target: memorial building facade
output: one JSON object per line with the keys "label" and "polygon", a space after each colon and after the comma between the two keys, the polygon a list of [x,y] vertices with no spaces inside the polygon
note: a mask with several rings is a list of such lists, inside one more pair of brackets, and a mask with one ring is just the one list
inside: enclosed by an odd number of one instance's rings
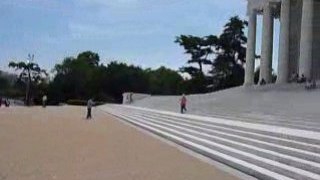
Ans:
{"label": "memorial building facade", "polygon": [[276,84],[284,84],[288,82],[291,75],[295,73],[299,74],[300,78],[303,74],[307,79],[320,80],[320,0],[247,0],[248,2],[247,13],[248,17],[248,36],[245,78],[245,86],[250,86],[254,84],[254,77],[256,54],[256,43],[257,37],[256,33],[257,29],[257,16],[262,15],[262,33],[261,50],[260,73],[259,81],[263,80],[267,83],[272,83],[272,60],[274,48],[273,46],[274,28],[274,23],[275,19],[280,19],[279,47],[277,77]]}

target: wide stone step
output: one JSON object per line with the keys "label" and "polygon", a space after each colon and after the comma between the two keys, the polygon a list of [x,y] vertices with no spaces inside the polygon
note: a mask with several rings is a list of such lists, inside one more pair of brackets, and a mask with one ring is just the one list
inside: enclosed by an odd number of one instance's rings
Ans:
{"label": "wide stone step", "polygon": [[297,158],[293,156],[284,155],[283,153],[279,153],[275,151],[272,151],[257,147],[256,146],[248,145],[247,142],[238,142],[237,140],[222,138],[217,136],[202,132],[197,131],[168,123],[161,122],[161,120],[155,120],[151,118],[145,118],[141,116],[132,115],[127,113],[123,113],[128,116],[136,118],[138,120],[143,120],[147,122],[151,122],[155,124],[173,129],[177,131],[192,135],[211,141],[227,146],[231,147],[235,149],[254,154],[268,159],[272,159],[281,163],[293,166],[294,167],[300,168],[308,171],[320,174],[320,164],[308,161],[304,160],[306,159]]}
{"label": "wide stone step", "polygon": [[[299,118],[295,119],[291,117],[286,117],[285,115],[281,116],[274,116],[266,115],[258,114],[260,115],[248,114],[244,114],[240,115],[236,113],[229,112],[227,113],[224,111],[215,109],[215,114],[208,114],[199,112],[196,114],[218,118],[228,118],[240,121],[246,122],[250,122],[273,125],[280,125],[284,127],[288,127],[293,128],[317,131],[320,129],[320,121],[317,121],[313,119]],[[303,121],[300,120],[303,119]]]}
{"label": "wide stone step", "polygon": [[274,130],[268,133],[259,126],[244,127],[239,125],[239,122],[222,123],[216,120],[211,121],[204,117],[204,120],[178,114],[170,114],[160,113],[155,111],[138,109],[121,106],[104,106],[103,110],[129,122],[191,149],[215,160],[221,162],[260,179],[320,179],[320,158],[318,153],[319,149],[315,138],[308,139],[308,133],[301,136],[295,136],[288,130],[289,134],[281,134]]}
{"label": "wide stone step", "polygon": [[168,121],[173,123],[177,123],[181,125],[187,125],[190,127],[197,128],[202,130],[208,128],[212,131],[219,132],[223,132],[227,133],[236,137],[243,137],[258,142],[258,141],[262,142],[266,142],[263,144],[280,144],[285,147],[298,149],[312,152],[311,155],[316,155],[320,156],[320,146],[318,145],[310,144],[281,138],[277,138],[259,134],[257,133],[251,133],[247,131],[239,130],[232,128],[230,128],[222,127],[203,122],[203,123],[199,122],[195,122],[191,120],[187,120],[179,118],[169,117],[164,117],[156,115],[157,114],[140,113],[142,116],[155,118],[156,119],[160,119],[164,121]]}
{"label": "wide stone step", "polygon": [[117,108],[123,108],[127,111],[136,112],[140,111],[145,114],[150,113],[155,116],[158,116],[168,118],[172,118],[177,120],[182,119],[191,121],[204,123],[209,125],[213,125],[219,127],[233,129],[240,130],[244,132],[248,132],[283,139],[296,141],[315,145],[314,147],[320,148],[320,133],[314,133],[310,131],[298,130],[293,129],[289,128],[285,128],[280,126],[276,126],[264,125],[254,123],[250,123],[235,121],[227,119],[222,119],[200,116],[179,114],[170,112],[166,112],[148,109],[142,108],[123,106],[114,106]]}
{"label": "wide stone step", "polygon": [[225,164],[229,166],[239,170],[252,176],[260,179],[271,180],[281,179],[282,180],[293,180],[293,179],[261,167],[231,156],[209,148],[205,146],[201,145],[180,137],[174,135],[160,130],[158,128],[154,128],[145,124],[132,120],[130,118],[108,111],[111,114],[122,119],[123,119],[132,124],[149,131],[155,134],[165,138],[180,145],[190,149],[203,155]]}
{"label": "wide stone step", "polygon": [[242,143],[268,150],[279,152],[286,155],[297,157],[303,159],[320,163],[320,154],[311,152],[304,150],[299,149],[281,145],[281,144],[270,143],[254,139],[254,135],[252,138],[243,137],[236,134],[228,133],[230,132],[225,132],[222,130],[209,129],[208,127],[199,126],[191,124],[174,121],[166,119],[162,119],[157,117],[154,117],[143,114],[137,115],[135,114],[131,116],[134,116],[151,120],[155,120],[161,123],[162,122],[188,129],[198,132],[202,132],[208,134],[212,136],[218,137]]}

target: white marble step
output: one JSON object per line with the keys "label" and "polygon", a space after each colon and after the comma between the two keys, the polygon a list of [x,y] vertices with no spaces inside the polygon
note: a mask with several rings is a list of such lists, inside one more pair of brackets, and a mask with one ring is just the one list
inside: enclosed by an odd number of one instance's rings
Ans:
{"label": "white marble step", "polygon": [[[214,130],[209,128],[211,127],[206,127],[205,125],[199,126],[183,122],[176,121],[160,118],[150,115],[150,116],[146,114],[132,114],[132,116],[136,116],[142,118],[147,118],[151,120],[156,120],[162,122],[169,123],[169,124],[191,129],[200,132],[205,132],[211,135],[213,135],[217,137],[221,137],[227,139],[235,140],[235,141],[251,145],[253,146],[260,147],[267,150],[271,150],[283,153],[283,154],[290,155],[304,159],[317,162],[320,163],[320,154],[318,153],[311,152],[307,150],[302,150],[297,148],[284,145],[275,143],[271,143],[259,140],[254,136],[252,137],[243,137],[229,132],[225,132],[222,130]],[[308,149],[307,145],[305,149]]]}
{"label": "white marble step", "polygon": [[[303,159],[294,157],[295,156],[289,156],[282,153],[279,153],[275,151],[268,150],[254,146],[242,143],[237,142],[236,140],[232,140],[219,137],[215,136],[205,133],[185,128],[167,123],[162,122],[158,120],[154,120],[151,118],[145,118],[141,116],[132,115],[132,113],[125,112],[125,115],[139,119],[142,119],[146,121],[154,123],[159,124],[166,127],[172,128],[181,132],[184,131],[188,134],[195,134],[196,136],[200,136],[204,139],[207,139],[212,138],[209,140],[216,142],[220,142],[220,144],[224,144],[228,146],[232,146],[234,148],[239,149],[243,149],[243,151],[250,152],[254,154],[257,154],[266,158],[275,159],[275,160],[280,162],[286,164],[320,174],[320,164],[315,162],[307,161]],[[120,113],[122,112],[117,112]]]}
{"label": "white marble step", "polygon": [[295,140],[307,143],[320,145],[320,133],[311,131],[303,130],[288,128],[280,126],[267,125],[255,123],[242,122],[234,120],[221,118],[215,118],[203,116],[184,114],[180,114],[176,113],[145,108],[129,106],[113,105],[111,106],[114,107],[127,108],[127,110],[141,110],[147,112],[153,113],[185,119],[190,119],[194,121],[209,123],[226,127],[240,129],[246,131],[254,132],[271,136],[279,137],[292,140]]}
{"label": "white marble step", "polygon": [[[293,148],[289,149],[292,153],[289,155],[282,152],[273,151],[269,149],[264,149],[258,146],[256,147],[251,144],[248,144],[248,138],[242,136],[243,142],[237,142],[231,138],[220,137],[207,133],[205,133],[194,130],[192,125],[184,126],[186,124],[175,124],[159,117],[153,118],[147,115],[152,115],[151,111],[146,111],[144,115],[137,113],[133,113],[132,109],[118,106],[113,106],[104,109],[113,114],[122,118],[126,118],[128,120],[141,123],[175,135],[181,137],[188,139],[201,145],[205,145],[207,147],[213,147],[215,150],[220,148],[221,152],[227,151],[237,157],[241,157],[240,159],[249,161],[251,163],[257,163],[259,167],[269,168],[283,175],[297,179],[316,179],[320,178],[319,174],[319,164],[314,162],[302,159],[298,157],[294,157],[294,152],[299,153],[303,152]],[[257,173],[252,173],[256,176],[263,177],[261,174],[256,172]],[[275,144],[267,144],[270,146],[282,146]],[[269,160],[273,158],[273,157],[279,161]],[[264,143],[259,141],[255,143],[263,144]],[[202,130],[206,131],[211,129],[203,129]],[[231,134],[225,133],[223,135],[229,135]],[[240,138],[234,136],[232,138]],[[221,131],[220,135],[224,133]],[[314,153],[313,155],[319,155]]]}
{"label": "white marble step", "polygon": [[260,179],[285,180],[292,180],[294,179],[288,177],[261,167],[240,159],[234,157],[220,152],[209,148],[205,146],[191,141],[186,139],[158,129],[140,122],[138,122],[129,118],[125,116],[108,111],[111,114],[115,115],[115,116],[125,120],[137,126],[145,129],[154,133],[158,135],[166,138],[181,145],[194,150],[195,151],[201,153],[206,156],[213,158],[215,160],[219,161],[237,169],[244,172],[254,176]]}
{"label": "white marble step", "polygon": [[272,137],[262,134],[249,132],[249,131],[240,130],[232,128],[226,127],[217,126],[215,125],[203,122],[197,122],[180,118],[178,118],[167,116],[162,116],[158,114],[149,114],[145,112],[144,112],[139,113],[143,116],[149,117],[157,119],[157,118],[174,123],[180,123],[180,125],[184,125],[189,124],[189,126],[192,127],[209,128],[218,132],[226,132],[229,134],[227,135],[233,134],[234,136],[241,137],[245,137],[249,139],[258,141],[267,142],[273,144],[281,144],[282,146],[291,147],[302,150],[307,151],[313,152],[312,155],[319,155],[320,151],[320,146],[318,145],[301,142],[287,139],[279,137],[279,138],[271,136]]}

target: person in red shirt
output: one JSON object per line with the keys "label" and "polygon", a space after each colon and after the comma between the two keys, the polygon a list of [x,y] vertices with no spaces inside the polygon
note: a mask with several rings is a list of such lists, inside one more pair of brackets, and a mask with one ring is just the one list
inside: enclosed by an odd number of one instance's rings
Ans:
{"label": "person in red shirt", "polygon": [[186,94],[183,94],[181,99],[180,100],[181,113],[183,114],[184,113],[187,111],[186,104],[187,106],[187,99],[185,95]]}

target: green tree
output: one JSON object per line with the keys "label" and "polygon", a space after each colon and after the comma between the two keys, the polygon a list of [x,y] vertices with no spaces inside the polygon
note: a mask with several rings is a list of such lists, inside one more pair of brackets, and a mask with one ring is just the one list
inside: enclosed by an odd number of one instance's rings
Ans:
{"label": "green tree", "polygon": [[5,91],[9,88],[10,84],[8,79],[4,77],[3,73],[4,72],[0,71],[0,95],[3,95],[4,94],[4,90]]}
{"label": "green tree", "polygon": [[0,88],[3,89],[7,87],[8,85],[9,87],[9,81],[4,75],[4,71],[3,73],[0,69],[0,84],[1,84]]}
{"label": "green tree", "polygon": [[145,71],[149,80],[149,88],[148,93],[154,94],[167,95],[171,95],[180,94],[181,92],[181,86],[183,82],[183,79],[179,73],[163,66],[155,70],[147,69]]}
{"label": "green tree", "polygon": [[199,73],[204,74],[203,69],[203,65],[211,65],[212,63],[209,58],[209,55],[213,53],[212,47],[216,45],[218,38],[215,36],[200,37],[188,35],[181,35],[178,37],[176,37],[175,43],[177,43],[184,48],[186,54],[189,54],[191,58],[186,62],[189,64],[194,64],[194,63],[198,64],[199,68],[198,70],[192,67],[183,67],[181,70],[185,71],[183,72],[192,73],[189,75],[195,75]]}
{"label": "green tree", "polygon": [[56,65],[53,71],[56,74],[52,82],[49,87],[50,95],[56,97],[56,101],[60,101],[64,102],[70,99],[87,99],[94,96],[99,93],[100,89],[98,88],[99,82],[93,82],[97,77],[98,72],[101,65],[99,65],[100,59],[98,54],[90,51],[86,51],[79,54],[76,58],[72,57],[68,57],[64,59],[62,63]]}
{"label": "green tree", "polygon": [[183,81],[180,88],[182,93],[189,94],[204,93],[208,92],[208,86],[207,88],[208,81],[208,77],[205,76],[201,74],[198,74],[198,75],[191,78],[192,79],[187,79]]}
{"label": "green tree", "polygon": [[84,62],[90,66],[95,66],[95,67],[99,66],[100,58],[98,54],[91,51],[87,51],[80,53],[77,57],[76,59],[79,61],[83,61]]}
{"label": "green tree", "polygon": [[[211,35],[203,37],[180,35],[182,36],[177,37],[175,42],[184,47],[186,54],[190,54],[191,58],[187,64],[198,63],[200,68],[196,68],[192,66],[184,67],[180,68],[181,71],[189,73],[193,78],[197,78],[199,89],[199,92],[202,92],[204,87],[212,86],[214,90],[218,90],[236,86],[243,84],[244,78],[244,66],[246,54],[246,45],[247,39],[245,35],[244,30],[247,25],[246,21],[241,19],[237,16],[231,18],[226,24],[222,33],[220,36]],[[213,68],[210,72],[212,81],[208,81],[208,74],[203,74],[203,65],[209,65]],[[197,76],[199,71],[201,75]],[[207,84],[199,84],[201,82]]]}
{"label": "green tree", "polygon": [[25,95],[25,104],[30,106],[33,93],[32,90],[38,85],[48,76],[47,72],[43,69],[41,69],[39,65],[36,63],[32,62],[33,60],[33,54],[31,57],[29,54],[28,61],[29,62],[10,62],[8,66],[15,69],[16,71],[20,71],[19,78],[20,81],[24,83],[26,88]]}
{"label": "green tree", "polygon": [[213,70],[211,71],[215,83],[216,89],[223,89],[232,87],[242,85],[244,80],[244,66],[246,54],[246,48],[247,38],[245,35],[244,30],[248,23],[244,20],[242,20],[237,16],[230,18],[229,22],[224,26],[223,33],[219,36],[218,41],[216,45],[216,53],[215,57],[213,61]]}
{"label": "green tree", "polygon": [[106,70],[106,78],[104,82],[105,84],[105,89],[108,94],[115,98],[117,102],[121,102],[122,100],[122,93],[127,92],[131,92],[148,93],[148,78],[146,74],[143,69],[137,66],[130,65],[124,64],[126,63],[121,63],[114,61],[112,61],[107,65]]}

